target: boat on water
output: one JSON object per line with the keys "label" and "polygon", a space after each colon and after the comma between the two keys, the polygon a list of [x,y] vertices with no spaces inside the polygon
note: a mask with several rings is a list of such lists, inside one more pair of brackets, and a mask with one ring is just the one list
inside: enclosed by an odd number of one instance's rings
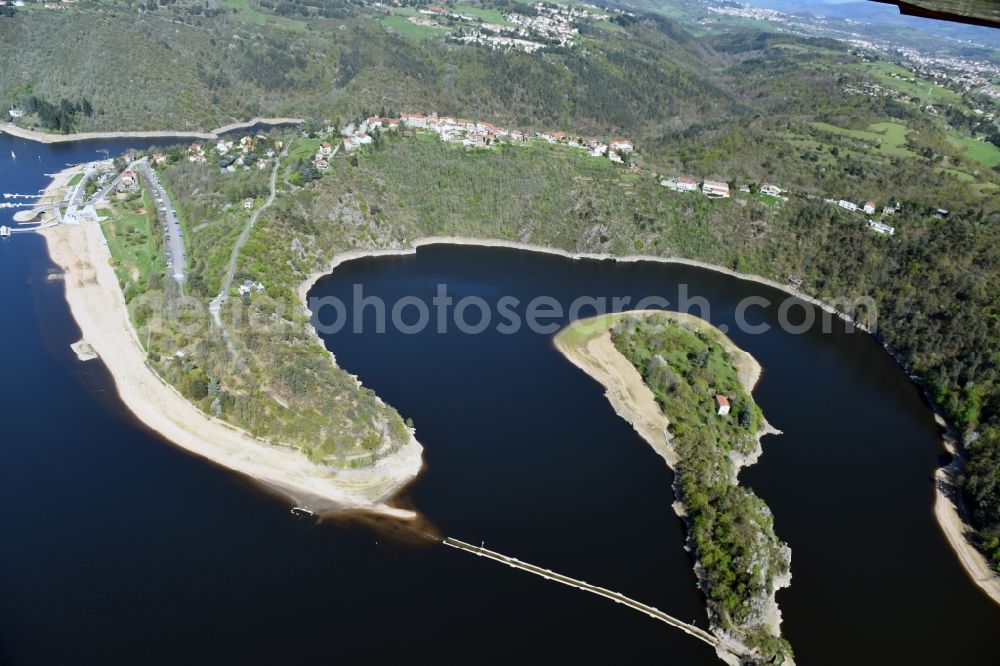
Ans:
{"label": "boat on water", "polygon": [[14,151],[12,149],[11,151],[11,155],[12,159],[16,159],[16,155]]}
{"label": "boat on water", "polygon": [[290,511],[291,514],[297,517],[313,516],[314,514],[312,511],[303,507],[295,506]]}

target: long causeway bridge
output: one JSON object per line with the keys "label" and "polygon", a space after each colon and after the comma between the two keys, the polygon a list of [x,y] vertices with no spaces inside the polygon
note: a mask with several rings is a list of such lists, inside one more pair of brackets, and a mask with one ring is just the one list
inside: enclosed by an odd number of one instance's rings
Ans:
{"label": "long causeway bridge", "polygon": [[719,646],[719,640],[712,634],[700,628],[677,619],[660,610],[632,599],[620,593],[613,591],[562,575],[482,547],[478,547],[453,538],[447,538],[442,542],[448,546],[497,561],[508,566],[525,571],[562,584],[595,594],[643,613],[655,619],[677,628],[713,647]]}

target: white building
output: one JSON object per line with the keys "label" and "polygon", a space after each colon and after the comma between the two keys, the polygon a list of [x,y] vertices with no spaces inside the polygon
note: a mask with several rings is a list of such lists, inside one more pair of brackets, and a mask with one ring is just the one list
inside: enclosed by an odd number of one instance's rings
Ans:
{"label": "white building", "polygon": [[868,223],[869,228],[881,234],[892,236],[894,235],[894,227],[873,220],[869,220]]}
{"label": "white building", "polygon": [[857,205],[851,202],[844,200],[840,200],[838,203],[839,206],[844,209],[853,212],[858,209]]}
{"label": "white building", "polygon": [[729,184],[719,181],[705,180],[702,185],[702,191],[706,196],[724,198],[730,197]]}
{"label": "white building", "polygon": [[730,414],[730,404],[728,399],[726,396],[719,394],[721,395],[716,395],[715,399],[717,410],[717,415],[724,416]]}
{"label": "white building", "polygon": [[870,215],[875,213],[876,209],[876,205],[875,202],[869,201],[864,204],[863,208],[863,212]]}
{"label": "white building", "polygon": [[613,151],[623,153],[630,153],[634,151],[634,147],[631,141],[625,140],[618,140],[620,141],[615,141],[610,144],[610,149]]}
{"label": "white building", "polygon": [[770,184],[764,184],[760,189],[761,194],[774,197],[778,197],[782,194],[782,190],[778,186]]}
{"label": "white building", "polygon": [[246,296],[256,291],[259,293],[264,291],[265,287],[260,281],[256,282],[249,280],[247,280],[237,288],[240,296]]}
{"label": "white building", "polygon": [[661,185],[673,190],[681,192],[693,192],[697,190],[697,182],[692,178],[683,176],[660,181]]}

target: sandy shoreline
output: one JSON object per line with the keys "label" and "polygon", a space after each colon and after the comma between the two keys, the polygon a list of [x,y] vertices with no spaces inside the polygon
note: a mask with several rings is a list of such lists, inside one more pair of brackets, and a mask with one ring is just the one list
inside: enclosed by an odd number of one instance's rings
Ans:
{"label": "sandy shoreline", "polygon": [[[761,276],[740,273],[724,267],[681,257],[661,257],[645,255],[632,255],[620,256],[596,253],[579,253],[514,241],[451,236],[428,236],[411,241],[409,247],[347,251],[336,255],[326,269],[311,274],[299,287],[299,298],[305,306],[308,292],[318,280],[331,273],[337,266],[348,261],[370,257],[411,255],[422,246],[444,244],[504,248],[548,254],[576,260],[583,259],[622,262],[648,262],[686,265],[701,268],[770,287],[818,307],[824,311],[852,323],[849,317],[823,301],[802,293],[793,287]],[[1000,574],[995,572],[980,551],[969,542],[967,536],[972,530],[959,508],[948,494],[948,489],[953,487],[954,470],[962,464],[961,451],[946,437],[942,437],[942,445],[954,458],[952,465],[936,470],[934,516],[967,574],[995,603],[1000,604]],[[878,336],[863,326],[854,324],[857,328],[870,334],[897,362],[912,378],[912,372],[901,356]],[[946,423],[921,383],[917,379],[913,380],[923,392],[926,400],[942,428],[946,430]]]}
{"label": "sandy shoreline", "polygon": [[[418,474],[422,466],[422,449],[414,437],[394,455],[365,470],[335,470],[312,464],[298,451],[259,440],[224,422],[206,415],[165,382],[146,364],[145,354],[131,325],[100,225],[90,224],[56,226],[43,232],[52,261],[64,269],[65,297],[85,341],[102,360],[112,375],[120,398],[139,420],[181,448],[250,477],[316,513],[337,510],[370,511],[397,518],[412,519],[416,513],[389,506],[386,502]],[[61,172],[49,189],[49,193],[66,183],[77,167]]]}
{"label": "sandy shoreline", "polygon": [[4,132],[16,137],[42,143],[60,143],[94,139],[137,138],[189,138],[205,140],[214,140],[224,133],[253,126],[258,124],[269,125],[284,125],[301,124],[305,120],[292,118],[258,118],[249,121],[232,123],[209,131],[181,131],[161,130],[139,131],[88,132],[68,134],[55,134],[23,128],[10,123],[0,123],[0,132]]}
{"label": "sandy shoreline", "polygon": [[952,455],[953,461],[948,466],[937,469],[935,473],[935,493],[934,512],[941,530],[954,551],[966,572],[976,585],[996,603],[1000,605],[1000,577],[991,566],[983,554],[970,543],[970,537],[975,533],[966,518],[956,481],[962,461],[952,438],[945,438],[945,446]]}

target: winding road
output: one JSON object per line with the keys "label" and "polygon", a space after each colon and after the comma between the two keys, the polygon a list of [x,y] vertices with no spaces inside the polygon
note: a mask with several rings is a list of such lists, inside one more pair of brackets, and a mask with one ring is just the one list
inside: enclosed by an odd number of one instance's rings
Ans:
{"label": "winding road", "polygon": [[221,317],[221,309],[232,286],[240,250],[247,240],[252,229],[260,214],[272,204],[276,196],[277,175],[283,158],[287,156],[288,146],[277,156],[270,178],[270,193],[264,204],[253,212],[243,229],[232,250],[226,275],[220,292],[217,297],[210,302],[209,308],[215,322],[222,332],[231,353],[234,357],[236,353]]}

